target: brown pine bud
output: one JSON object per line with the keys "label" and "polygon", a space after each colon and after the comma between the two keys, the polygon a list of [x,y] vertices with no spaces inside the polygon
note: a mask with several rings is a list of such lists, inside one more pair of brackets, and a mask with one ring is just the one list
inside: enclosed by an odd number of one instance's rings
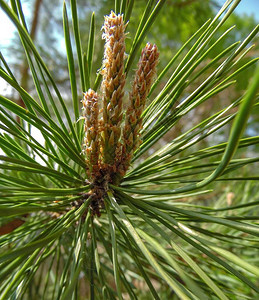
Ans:
{"label": "brown pine bud", "polygon": [[106,126],[106,129],[102,135],[101,141],[102,147],[102,157],[104,165],[112,166],[114,165],[117,151],[116,149],[121,146],[119,144],[120,134],[121,136],[120,130],[113,130],[114,125],[119,128],[121,124],[122,116],[122,101],[124,94],[125,77],[124,70],[125,40],[125,26],[122,15],[117,15],[112,11],[110,15],[105,17],[105,21],[103,27],[104,32],[103,35],[103,39],[105,39],[105,47],[103,64],[104,68],[102,74],[103,74],[102,89],[103,93],[102,97],[103,103],[103,119]]}
{"label": "brown pine bud", "polygon": [[146,103],[146,99],[151,87],[152,81],[156,73],[156,67],[158,62],[159,54],[157,47],[158,46],[147,43],[145,47],[143,48],[140,59],[138,63],[138,68],[136,72],[135,77],[129,99],[130,103],[128,108],[126,112],[124,129],[123,130],[123,141],[121,163],[124,167],[122,169],[120,165],[120,170],[123,169],[122,176],[124,176],[129,166],[134,152],[137,148],[141,142],[140,137],[140,130],[142,126],[142,118],[141,116],[144,109]]}
{"label": "brown pine bud", "polygon": [[98,116],[99,112],[98,103],[98,95],[93,90],[89,89],[84,95],[82,102],[83,106],[83,115],[85,122],[84,130],[85,129],[84,150],[86,156],[87,172],[88,176],[92,179],[95,176],[94,171],[98,169],[99,149],[99,131]]}

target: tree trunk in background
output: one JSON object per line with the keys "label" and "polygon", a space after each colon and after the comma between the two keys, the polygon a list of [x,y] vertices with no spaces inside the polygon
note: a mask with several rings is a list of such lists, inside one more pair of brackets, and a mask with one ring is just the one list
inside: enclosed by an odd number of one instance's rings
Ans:
{"label": "tree trunk in background", "polygon": [[[30,35],[33,42],[35,39],[36,34],[38,26],[39,17],[39,13],[41,5],[43,1],[44,0],[35,0],[34,7],[33,17],[31,26]],[[21,85],[24,90],[28,91],[29,75],[29,67],[26,59],[25,59],[21,67]],[[20,97],[17,102],[20,106],[25,107],[25,105],[21,97]],[[19,118],[20,117],[17,117],[17,121]]]}

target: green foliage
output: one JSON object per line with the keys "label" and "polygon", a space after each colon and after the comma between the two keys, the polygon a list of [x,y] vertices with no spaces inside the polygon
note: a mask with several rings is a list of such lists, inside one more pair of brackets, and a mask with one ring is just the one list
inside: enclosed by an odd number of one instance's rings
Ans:
{"label": "green foliage", "polygon": [[[258,107],[259,67],[255,71],[245,92],[236,97],[231,97],[206,117],[178,132],[162,147],[159,142],[178,127],[180,123],[192,118],[220,93],[224,93],[236,84],[236,77],[252,75],[249,69],[259,60],[253,56],[247,59],[251,43],[258,32],[258,25],[240,42],[230,39],[227,45],[221,43],[236,29],[223,27],[229,22],[233,25],[231,13],[240,1],[227,1],[212,20],[208,20],[168,61],[166,66],[158,75],[149,95],[150,102],[143,114],[144,120],[142,132],[143,142],[134,155],[134,162],[120,186],[109,185],[100,218],[92,217],[90,208],[91,198],[86,196],[91,188],[87,180],[85,159],[82,152],[83,134],[83,123],[80,119],[79,94],[90,87],[97,89],[101,78],[100,72],[93,78],[95,51],[100,50],[94,42],[97,21],[103,20],[103,16],[92,14],[88,29],[89,35],[87,53],[83,52],[76,0],[71,0],[72,23],[70,25],[65,2],[63,9],[63,24],[72,97],[70,103],[66,103],[48,67],[28,33],[20,1],[11,0],[11,7],[4,0],[0,0],[1,7],[16,26],[28,61],[37,96],[33,97],[21,87],[4,57],[1,55],[0,75],[20,96],[25,104],[25,109],[6,97],[0,95],[0,141],[1,145],[0,210],[1,223],[0,280],[0,299],[256,299],[259,292],[258,243],[258,175],[255,167],[259,159],[256,155],[248,156],[248,150],[258,145],[259,136],[248,134],[246,128],[249,117]],[[128,73],[136,67],[136,61],[143,42],[148,42],[148,33],[156,29],[156,22],[161,21],[167,1],[148,1],[137,28],[132,24],[130,19],[138,9],[136,1],[116,0],[110,8],[125,14],[129,20],[128,29],[136,32],[128,42],[126,69]],[[227,131],[228,139],[207,146],[207,140],[212,137],[218,138],[220,130]],[[218,193],[226,182],[228,191]],[[72,32],[75,40],[76,56],[73,51]]]}

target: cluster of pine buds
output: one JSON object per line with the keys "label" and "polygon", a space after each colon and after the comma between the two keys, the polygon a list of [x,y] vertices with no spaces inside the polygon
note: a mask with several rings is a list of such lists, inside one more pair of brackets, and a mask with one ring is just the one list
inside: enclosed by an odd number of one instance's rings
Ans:
{"label": "cluster of pine buds", "polygon": [[85,129],[84,150],[86,159],[87,171],[88,177],[95,189],[109,183],[118,184],[123,177],[130,166],[134,151],[138,148],[141,140],[140,133],[142,126],[142,115],[155,73],[159,55],[157,46],[149,43],[143,48],[136,72],[129,98],[129,105],[125,114],[125,120],[123,124],[123,104],[125,80],[124,64],[125,56],[125,33],[126,25],[123,20],[123,15],[116,15],[113,11],[111,14],[105,17],[105,21],[103,27],[103,38],[105,41],[101,91],[99,95],[94,91],[90,89],[85,93],[82,101],[83,105],[83,115],[85,122]]}

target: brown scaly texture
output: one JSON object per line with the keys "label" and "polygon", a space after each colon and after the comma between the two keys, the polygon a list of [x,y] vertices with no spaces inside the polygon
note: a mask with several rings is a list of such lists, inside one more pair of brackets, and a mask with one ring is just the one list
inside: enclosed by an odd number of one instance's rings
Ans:
{"label": "brown scaly texture", "polygon": [[86,160],[87,169],[87,173],[90,180],[92,180],[98,175],[99,169],[98,165],[99,153],[99,129],[98,116],[99,112],[98,103],[98,97],[97,93],[90,89],[85,93],[84,92],[84,97],[82,101],[83,107],[83,116],[85,121],[84,124],[85,136],[83,148],[84,148]]}
{"label": "brown scaly texture", "polygon": [[140,136],[140,132],[142,125],[142,118],[141,116],[144,109],[146,103],[146,99],[150,90],[153,78],[156,73],[156,67],[158,62],[159,54],[157,47],[158,46],[147,43],[145,47],[142,50],[141,56],[138,64],[138,68],[136,72],[135,77],[129,99],[130,103],[128,108],[126,112],[125,121],[122,140],[123,140],[122,149],[121,160],[119,165],[117,169],[121,177],[123,177],[130,165],[131,160],[135,151],[139,145],[141,141]]}
{"label": "brown scaly texture", "polygon": [[103,99],[103,118],[101,122],[102,126],[101,139],[102,168],[110,172],[116,170],[115,163],[116,157],[120,148],[119,140],[121,135],[121,128],[120,128],[122,117],[122,101],[124,94],[125,77],[124,70],[125,42],[125,26],[122,15],[116,15],[113,11],[111,14],[105,17],[105,21],[103,27],[104,32],[103,37],[105,41],[104,62],[103,60],[104,67],[102,72],[103,78],[102,85]]}

